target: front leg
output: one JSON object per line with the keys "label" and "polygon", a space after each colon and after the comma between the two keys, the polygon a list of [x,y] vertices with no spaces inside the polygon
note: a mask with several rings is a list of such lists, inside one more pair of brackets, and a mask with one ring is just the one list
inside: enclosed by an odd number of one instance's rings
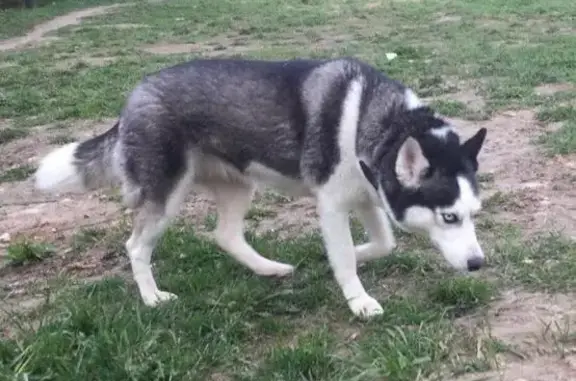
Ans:
{"label": "front leg", "polygon": [[390,222],[384,211],[376,206],[368,203],[364,203],[356,210],[358,219],[368,234],[369,242],[364,244],[358,245],[355,248],[358,263],[360,263],[386,256],[393,251],[396,246],[395,240]]}
{"label": "front leg", "polygon": [[336,279],[346,299],[351,310],[356,316],[365,318],[377,315],[382,314],[383,310],[380,304],[373,298],[367,294],[357,274],[356,257],[353,240],[351,234],[348,214],[348,210],[341,205],[325,200],[319,200],[318,207],[319,220],[330,264],[334,273]]}

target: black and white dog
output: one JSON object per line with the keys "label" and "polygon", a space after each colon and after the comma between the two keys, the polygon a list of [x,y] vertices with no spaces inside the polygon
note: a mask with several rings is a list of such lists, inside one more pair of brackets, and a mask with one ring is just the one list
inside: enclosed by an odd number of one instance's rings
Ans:
{"label": "black and white dog", "polygon": [[[487,134],[483,128],[463,144],[449,124],[420,102],[413,91],[367,64],[351,58],[326,60],[267,61],[222,59],[196,60],[167,68],[146,77],[131,93],[116,124],[104,134],[83,142],[69,144],[52,152],[43,159],[35,176],[36,186],[40,190],[78,191],[116,185],[121,185],[126,206],[135,210],[133,230],[126,244],[134,276],[144,303],[150,307],[177,296],[158,289],[151,268],[153,248],[191,188],[212,192],[219,215],[215,238],[220,247],[257,274],[271,276],[285,276],[293,271],[293,266],[267,259],[255,251],[244,238],[244,218],[257,185],[273,187],[295,196],[312,196],[316,201],[321,229],[332,269],[354,315],[366,317],[382,313],[382,306],[366,292],[357,274],[357,263],[387,255],[395,248],[395,241],[389,220],[406,231],[426,233],[453,268],[464,271],[478,270],[484,263],[484,255],[476,236],[473,217],[481,208],[476,177],[478,166],[477,157]],[[370,237],[369,243],[354,246],[349,224],[349,211],[354,211]]]}

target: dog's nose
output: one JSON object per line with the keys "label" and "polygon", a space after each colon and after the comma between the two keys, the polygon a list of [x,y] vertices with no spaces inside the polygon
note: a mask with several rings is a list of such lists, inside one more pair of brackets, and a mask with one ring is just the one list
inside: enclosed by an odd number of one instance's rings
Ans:
{"label": "dog's nose", "polygon": [[483,258],[481,257],[474,257],[470,259],[468,259],[467,263],[468,271],[470,271],[470,272],[479,270],[482,266],[484,262]]}

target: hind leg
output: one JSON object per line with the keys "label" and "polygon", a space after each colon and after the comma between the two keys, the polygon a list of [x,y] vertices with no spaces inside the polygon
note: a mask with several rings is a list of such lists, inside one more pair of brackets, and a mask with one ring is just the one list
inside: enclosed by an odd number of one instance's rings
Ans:
{"label": "hind leg", "polygon": [[143,207],[138,211],[134,221],[134,228],[131,236],[126,243],[126,247],[131,264],[133,275],[143,301],[148,306],[154,306],[163,301],[176,298],[176,295],[163,291],[159,290],[156,283],[152,272],[151,263],[152,254],[157,242],[169,223],[168,217],[162,212],[158,210],[159,206],[148,205]]}
{"label": "hind leg", "polygon": [[270,276],[284,276],[293,272],[293,266],[270,260],[260,255],[248,243],[245,239],[244,232],[244,217],[250,206],[254,190],[252,186],[241,184],[230,184],[222,183],[210,187],[213,193],[217,207],[218,215],[218,223],[214,233],[215,239],[219,246],[239,262],[247,267],[259,275]]}
{"label": "hind leg", "polygon": [[175,299],[176,295],[168,292],[159,290],[152,272],[151,261],[152,254],[158,240],[162,235],[173,217],[175,217],[183,200],[184,200],[189,183],[188,179],[184,179],[174,188],[166,202],[162,203],[146,201],[137,209],[134,220],[132,234],[126,243],[126,247],[131,264],[133,275],[143,301],[148,306],[155,306],[164,301]]}

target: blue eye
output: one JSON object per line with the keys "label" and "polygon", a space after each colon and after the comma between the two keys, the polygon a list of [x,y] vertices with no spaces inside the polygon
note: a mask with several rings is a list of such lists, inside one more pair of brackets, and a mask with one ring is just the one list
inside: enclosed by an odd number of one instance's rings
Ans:
{"label": "blue eye", "polygon": [[459,219],[457,215],[452,213],[442,213],[442,217],[445,223],[449,224],[453,224],[459,222]]}

